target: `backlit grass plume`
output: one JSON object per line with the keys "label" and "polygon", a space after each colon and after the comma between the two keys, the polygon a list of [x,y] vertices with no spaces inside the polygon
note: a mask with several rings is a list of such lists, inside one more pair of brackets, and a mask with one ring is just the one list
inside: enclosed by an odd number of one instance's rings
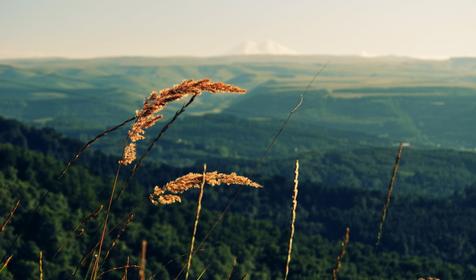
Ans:
{"label": "backlit grass plume", "polygon": [[297,159],[295,163],[294,180],[294,185],[292,199],[291,219],[290,228],[290,235],[288,243],[288,250],[286,259],[284,276],[284,280],[288,279],[290,264],[292,256],[293,242],[295,231],[295,225],[297,213],[297,206],[298,202],[297,197],[298,199],[299,185],[299,162]]}
{"label": "backlit grass plume", "polygon": [[[149,197],[151,202],[155,205],[163,204],[161,205],[172,204],[176,202],[181,202],[180,194],[194,188],[199,189],[204,174],[196,173],[189,173],[170,182],[168,182],[164,187],[156,186],[153,192]],[[205,183],[211,186],[226,185],[238,185],[249,186],[253,188],[261,188],[263,187],[259,184],[246,177],[238,175],[235,173],[226,174],[215,171],[213,172],[207,172],[205,176]]]}
{"label": "backlit grass plume", "polygon": [[207,79],[197,81],[193,80],[186,80],[181,83],[170,88],[164,89],[160,91],[152,91],[148,98],[144,102],[143,107],[135,113],[136,116],[135,121],[128,132],[128,137],[130,142],[123,150],[123,158],[118,162],[123,165],[128,165],[134,161],[136,157],[136,142],[145,138],[145,130],[151,127],[164,116],[157,114],[160,112],[166,107],[168,103],[178,100],[188,95],[199,96],[202,92],[217,93],[244,93],[247,91],[238,87],[220,82],[213,82]]}

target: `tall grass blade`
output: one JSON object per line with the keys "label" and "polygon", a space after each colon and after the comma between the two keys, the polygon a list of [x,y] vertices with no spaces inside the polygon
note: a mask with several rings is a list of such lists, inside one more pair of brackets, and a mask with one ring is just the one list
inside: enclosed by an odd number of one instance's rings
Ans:
{"label": "tall grass blade", "polygon": [[187,266],[185,276],[185,280],[188,280],[190,269],[192,262],[195,240],[201,211],[203,195],[204,193],[204,188],[206,180],[206,173],[207,165],[205,164],[204,163],[202,180],[200,188],[197,205],[195,218],[194,225],[191,242],[190,245],[189,253],[187,261]]}

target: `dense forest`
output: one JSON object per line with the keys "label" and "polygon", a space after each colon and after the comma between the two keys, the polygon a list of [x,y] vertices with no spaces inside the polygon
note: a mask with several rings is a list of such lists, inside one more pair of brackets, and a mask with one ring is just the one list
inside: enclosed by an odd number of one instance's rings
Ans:
{"label": "dense forest", "polygon": [[[339,279],[415,279],[426,276],[434,276],[443,279],[476,279],[476,205],[476,154],[441,150],[424,150],[412,149],[405,151],[401,173],[380,246],[375,246],[377,227],[396,147],[370,149],[364,145],[351,149],[331,149],[298,155],[302,162],[295,246],[289,279],[329,279],[346,226],[350,227],[350,242]],[[80,142],[65,137],[51,129],[34,129],[12,120],[0,119],[0,213],[6,217],[18,199],[20,204],[11,221],[0,234],[0,256],[3,263],[9,256],[13,256],[7,268],[0,273],[0,279],[38,279],[38,253],[44,252],[44,279],[81,279],[86,275],[91,258],[88,254],[97,241],[104,212],[100,206],[106,204],[117,158],[97,151],[89,152],[61,179],[57,178],[66,161],[81,146]],[[206,269],[205,279],[224,279],[231,273],[230,279],[241,279],[246,274],[252,279],[282,279],[289,232],[289,212],[292,189],[293,159],[273,158],[254,160],[223,155],[207,161],[209,170],[236,171],[262,184],[265,188],[257,190],[240,189],[234,186],[206,189],[203,204],[203,213],[197,235],[199,248],[192,267],[191,277],[195,278]],[[190,171],[200,172],[203,162],[196,158],[187,166],[172,166],[163,161],[147,162],[131,182],[126,186],[127,171],[118,186],[126,188],[123,194],[113,205],[110,230],[105,245],[110,254],[100,266],[102,279],[119,279],[122,272],[110,269],[124,265],[129,257],[132,264],[137,264],[142,239],[148,241],[146,274],[152,279],[174,279],[183,267],[188,249],[193,223],[197,192],[188,193],[181,204],[156,207],[147,198],[154,186],[163,184]],[[236,200],[221,222],[215,225],[225,207],[236,196]],[[135,279],[136,271],[130,271],[130,279]]]}

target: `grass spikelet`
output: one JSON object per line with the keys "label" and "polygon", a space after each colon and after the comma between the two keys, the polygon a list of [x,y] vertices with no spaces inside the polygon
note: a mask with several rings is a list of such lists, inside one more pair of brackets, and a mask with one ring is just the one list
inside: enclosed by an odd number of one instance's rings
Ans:
{"label": "grass spikelet", "polygon": [[[151,201],[154,205],[165,204],[169,204],[181,201],[181,197],[177,195],[185,192],[191,189],[201,187],[203,175],[198,173],[189,173],[181,177],[180,177],[173,181],[169,182],[163,187],[156,186],[153,192],[149,197]],[[259,184],[246,177],[238,175],[234,172],[229,174],[221,173],[215,171],[205,173],[205,183],[211,186],[226,185],[238,185],[249,186],[253,188],[261,188],[263,187]]]}
{"label": "grass spikelet", "polygon": [[123,158],[118,162],[123,165],[128,165],[135,160],[135,146],[132,144],[145,138],[145,130],[151,127],[164,116],[157,114],[160,112],[166,107],[168,103],[179,100],[188,95],[198,96],[203,92],[218,93],[222,93],[226,92],[231,93],[245,93],[246,91],[238,87],[220,82],[213,82],[207,79],[197,81],[193,80],[186,80],[181,83],[170,88],[164,89],[159,92],[153,90],[147,99],[145,100],[141,109],[136,111],[136,119],[129,131],[128,136],[131,143],[124,148]]}
{"label": "grass spikelet", "polygon": [[185,280],[187,280],[189,276],[189,273],[192,262],[194,247],[197,229],[198,229],[198,225],[201,211],[203,195],[204,193],[204,188],[206,181],[206,172],[207,166],[208,165],[204,164],[203,171],[201,178],[200,190],[199,194],[198,199],[194,224],[190,246],[187,262],[187,266],[185,276]]}
{"label": "grass spikelet", "polygon": [[44,252],[40,251],[39,256],[39,279],[42,280],[44,279],[43,270],[43,253]]}
{"label": "grass spikelet", "polygon": [[136,144],[134,143],[128,143],[124,148],[122,157],[119,161],[119,164],[124,165],[128,165],[132,163],[136,158]]}
{"label": "grass spikelet", "polygon": [[145,274],[146,260],[147,242],[148,241],[144,240],[142,242],[141,249],[141,253],[139,267],[139,279],[141,280],[145,280]]}
{"label": "grass spikelet", "polygon": [[403,149],[403,148],[409,144],[401,142],[399,146],[396,156],[394,164],[392,169],[392,173],[391,178],[388,185],[385,202],[382,211],[377,235],[376,246],[378,246],[381,240],[384,225],[387,215],[392,196],[393,191],[396,181]]}
{"label": "grass spikelet", "polygon": [[18,200],[12,208],[7,216],[5,217],[3,222],[0,227],[0,233],[4,231],[6,227],[11,221],[14,215],[20,204],[20,200]]}
{"label": "grass spikelet", "polygon": [[298,201],[297,199],[298,197],[298,189],[299,167],[299,162],[297,159],[295,163],[294,180],[294,186],[292,200],[291,222],[290,225],[290,237],[288,243],[288,250],[286,262],[284,275],[284,279],[287,280],[289,272],[289,267],[291,259],[292,253],[293,241],[295,230],[296,213]]}
{"label": "grass spikelet", "polygon": [[344,239],[341,243],[341,249],[339,254],[336,259],[336,262],[335,266],[332,271],[332,280],[337,280],[338,274],[339,271],[342,265],[342,261],[346,253],[347,248],[350,240],[350,228],[348,227],[347,226],[346,231],[344,237]]}
{"label": "grass spikelet", "polygon": [[0,273],[7,268],[8,264],[9,264],[13,257],[13,255],[10,255],[5,261],[0,269]]}

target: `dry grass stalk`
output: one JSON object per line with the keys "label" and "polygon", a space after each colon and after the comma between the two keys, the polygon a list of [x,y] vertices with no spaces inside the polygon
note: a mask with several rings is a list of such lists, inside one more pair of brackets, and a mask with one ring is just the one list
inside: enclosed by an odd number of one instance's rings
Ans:
{"label": "dry grass stalk", "polygon": [[194,247],[197,229],[198,229],[198,225],[201,211],[202,201],[204,192],[204,188],[206,181],[206,172],[207,166],[205,163],[203,167],[203,172],[201,176],[200,192],[199,193],[194,224],[190,246],[187,262],[187,266],[185,276],[185,280],[187,280],[189,276],[189,273],[192,262]]}
{"label": "dry grass stalk", "polygon": [[109,199],[107,211],[104,219],[103,226],[101,233],[101,235],[98,246],[98,250],[96,259],[93,266],[91,275],[91,279],[94,280],[97,278],[97,274],[99,269],[99,266],[101,255],[103,243],[106,235],[107,229],[108,220],[113,201],[114,195],[118,180],[121,167],[121,165],[119,164],[116,171],[115,178],[114,178],[110,196]]}
{"label": "dry grass stalk", "polygon": [[120,270],[124,270],[123,273],[122,277],[121,275],[121,280],[125,278],[127,280],[127,275],[129,267],[130,268],[134,269],[138,269],[141,267],[138,265],[131,265],[129,262],[129,257],[128,257],[126,265],[117,267],[114,267],[105,271],[100,274],[99,274],[98,278],[101,278],[106,274],[116,271]]}
{"label": "dry grass stalk", "polygon": [[145,275],[146,259],[147,241],[143,239],[141,249],[141,253],[139,267],[139,279],[141,280],[145,280]]}
{"label": "dry grass stalk", "polygon": [[5,261],[0,269],[0,273],[7,268],[8,264],[9,264],[13,257],[13,255],[10,255]]}
{"label": "dry grass stalk", "polygon": [[421,277],[417,279],[419,280],[440,280],[440,279],[436,277],[429,276],[427,277]]}
{"label": "dry grass stalk", "polygon": [[113,127],[109,128],[105,130],[100,133],[83,145],[73,157],[68,162],[58,177],[58,179],[62,178],[67,172],[71,166],[75,161],[79,159],[80,155],[95,142],[101,138],[118,129],[130,122],[134,120],[135,120],[136,117],[134,116]]}
{"label": "dry grass stalk", "polygon": [[134,214],[132,213],[130,213],[127,217],[126,221],[122,223],[122,227],[120,229],[117,233],[116,236],[112,242],[106,253],[104,257],[103,263],[103,265],[109,256],[112,249],[116,246],[120,239],[122,235],[127,229],[127,228],[134,218]]}
{"label": "dry grass stalk", "polygon": [[145,130],[151,127],[164,116],[157,114],[166,107],[168,103],[179,100],[188,95],[198,96],[203,92],[218,93],[222,93],[226,92],[231,93],[245,93],[246,91],[238,87],[220,82],[213,82],[207,79],[197,81],[193,80],[187,80],[170,88],[164,89],[159,92],[153,90],[147,99],[145,100],[142,108],[136,111],[136,118],[134,123],[128,133],[130,144],[125,147],[123,154],[123,158],[118,162],[123,165],[128,165],[134,161],[136,157],[136,147],[134,143],[145,138]]}
{"label": "dry grass stalk", "polygon": [[[154,205],[165,204],[169,204],[177,202],[181,202],[181,198],[176,194],[180,194],[194,188],[201,188],[203,175],[198,173],[189,173],[173,181],[169,182],[163,187],[156,186],[149,198]],[[255,188],[262,188],[262,186],[246,177],[240,176],[233,172],[229,174],[221,173],[215,171],[205,173],[205,183],[212,186],[216,186],[224,184],[227,185],[238,185],[249,186]]]}
{"label": "dry grass stalk", "polygon": [[292,116],[302,105],[304,100],[303,94],[301,94],[297,104],[292,108],[287,117],[281,125],[277,132],[276,133],[273,137],[270,143],[266,148],[264,153],[263,154],[262,159],[264,159],[276,142],[278,138],[282,133],[286,127]]}
{"label": "dry grass stalk", "polygon": [[3,222],[0,227],[0,233],[4,231],[6,227],[11,221],[14,215],[20,204],[20,200],[18,200],[12,208],[9,213],[5,218]]}
{"label": "dry grass stalk", "polygon": [[288,250],[285,268],[284,278],[285,280],[288,278],[290,261],[291,261],[293,242],[293,241],[295,230],[296,212],[298,200],[297,201],[298,195],[298,189],[299,167],[299,162],[297,159],[295,163],[294,180],[294,187],[292,199],[292,205],[290,231],[290,237],[288,243]]}
{"label": "dry grass stalk", "polygon": [[344,239],[341,244],[341,249],[339,254],[336,259],[336,263],[335,266],[332,271],[332,280],[337,280],[338,273],[342,265],[342,261],[345,255],[350,239],[350,228],[348,227],[347,226],[345,234]]}
{"label": "dry grass stalk", "polygon": [[127,259],[126,264],[124,268],[124,272],[121,278],[121,280],[127,280],[128,276],[128,270],[130,263],[130,258],[128,255]]}
{"label": "dry grass stalk", "polygon": [[39,270],[40,280],[43,280],[44,279],[43,270],[43,253],[44,252],[40,251],[39,256]]}
{"label": "dry grass stalk", "polygon": [[[96,219],[101,211],[102,211],[104,206],[101,203],[101,205],[86,216],[80,220],[80,221],[73,231],[74,232],[76,237],[81,237],[85,235],[86,233],[85,226],[88,221]],[[58,247],[52,259],[56,258],[57,255],[63,250],[66,245],[61,245],[63,246]]]}
{"label": "dry grass stalk", "polygon": [[237,265],[237,261],[236,257],[233,257],[233,265],[231,270],[227,278],[229,280],[231,280]]}
{"label": "dry grass stalk", "polygon": [[202,279],[205,274],[207,270],[207,268],[205,268],[199,275],[197,278],[197,280],[198,280]]}
{"label": "dry grass stalk", "polygon": [[384,224],[386,219],[393,192],[394,186],[396,182],[398,172],[403,149],[407,144],[403,143],[400,143],[396,156],[392,171],[391,179],[390,179],[387,190],[385,202],[382,211],[378,230],[376,244],[378,246],[380,242],[382,236]]}
{"label": "dry grass stalk", "polygon": [[277,132],[276,133],[273,137],[270,143],[266,148],[265,151],[260,159],[264,159],[270,151],[271,149],[274,145],[279,137],[286,127],[292,116],[302,105],[304,100],[304,93],[306,93],[317,78],[325,69],[328,65],[328,63],[326,63],[319,69],[312,79],[303,90],[297,103],[289,112],[287,117],[281,125]]}
{"label": "dry grass stalk", "polygon": [[81,220],[79,224],[75,227],[73,231],[78,235],[76,236],[81,236],[85,234],[85,230],[84,227],[86,224],[88,222],[97,218],[102,210],[103,210],[104,206],[105,205],[101,204],[94,210],[82,219]]}
{"label": "dry grass stalk", "polygon": [[[98,242],[92,247],[91,247],[89,251],[82,256],[78,266],[76,266],[75,270],[72,274],[72,276],[75,276],[78,271],[80,267],[86,265],[86,260],[87,260],[89,256],[93,255],[93,259],[94,258],[96,257],[92,254],[95,252],[99,245],[99,239]],[[132,213],[132,212],[122,221],[124,222],[119,223],[110,229],[109,229],[107,233],[108,235],[119,229],[119,227],[124,225],[127,221]]]}

